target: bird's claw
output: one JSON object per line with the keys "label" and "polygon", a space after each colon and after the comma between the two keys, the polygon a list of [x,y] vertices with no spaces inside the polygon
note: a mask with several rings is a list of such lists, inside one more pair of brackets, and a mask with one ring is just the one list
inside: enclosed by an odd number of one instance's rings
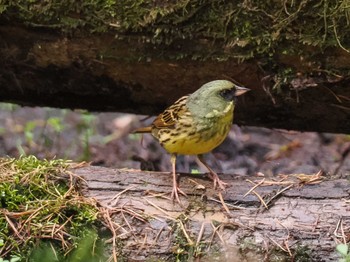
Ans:
{"label": "bird's claw", "polygon": [[214,178],[213,181],[214,185],[214,189],[218,188],[217,187],[217,184],[219,188],[223,191],[227,190],[226,189],[226,185],[227,187],[228,183],[224,182],[218,178]]}
{"label": "bird's claw", "polygon": [[184,196],[187,197],[187,194],[182,191],[178,186],[174,186],[172,190],[171,197],[172,201],[176,200],[181,206],[182,204],[179,197],[179,193]]}

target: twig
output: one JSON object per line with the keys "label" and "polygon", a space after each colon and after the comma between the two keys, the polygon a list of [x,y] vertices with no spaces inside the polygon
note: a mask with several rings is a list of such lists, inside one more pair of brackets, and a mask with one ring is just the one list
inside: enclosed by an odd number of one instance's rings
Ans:
{"label": "twig", "polygon": [[340,103],[342,103],[342,100],[336,95],[334,91],[333,91],[329,88],[325,86],[321,85],[321,86],[334,96],[336,100]]}
{"label": "twig", "polygon": [[185,229],[184,225],[181,220],[178,220],[178,222],[180,226],[180,227],[182,230],[190,246],[194,246],[192,245],[194,244],[192,240],[187,233],[186,229]]}
{"label": "twig", "polygon": [[[119,200],[119,199],[121,196],[121,195],[130,190],[136,187],[136,185],[133,185],[123,190],[114,196],[109,202],[109,204],[110,204],[113,205],[113,206],[116,205]],[[112,201],[113,201],[115,200],[117,201],[113,202],[113,204],[112,203]]]}
{"label": "twig", "polygon": [[[338,238],[341,238],[342,239],[344,244],[346,244],[347,243],[346,238],[346,236],[344,232],[343,225],[343,219],[342,217],[338,220],[337,225],[334,231],[334,235]],[[341,235],[338,235],[337,231],[338,231],[340,227]]]}
{"label": "twig", "polygon": [[222,224],[218,225],[220,226],[215,227],[215,226],[211,220],[211,225],[214,231],[213,232],[210,242],[208,246],[209,249],[210,247],[212,242],[215,236],[215,234],[217,234],[222,243],[225,244],[225,242],[221,235],[218,232],[219,228],[221,228]]}
{"label": "twig", "polygon": [[18,232],[15,226],[9,217],[5,214],[4,215],[6,220],[11,228],[19,239],[23,240],[23,237],[19,234],[19,230]]}
{"label": "twig", "polygon": [[283,239],[283,242],[290,256],[291,258],[292,256],[292,254],[289,247],[288,240],[290,236],[290,234],[289,229],[282,224],[278,219],[276,219],[277,223],[281,226],[287,230],[287,237],[284,241]]}
{"label": "twig", "polygon": [[339,39],[337,31],[336,24],[334,18],[333,19],[333,28],[335,37],[338,44],[340,48],[344,50],[345,52],[350,53],[350,51],[343,46]]}
{"label": "twig", "polygon": [[244,196],[242,197],[245,197],[251,193],[251,192],[264,183],[265,179],[264,177],[258,184],[256,184],[253,182],[251,180],[247,179],[245,180],[251,183],[255,184]]}
{"label": "twig", "polygon": [[117,246],[116,241],[117,237],[116,230],[114,227],[110,214],[110,210],[107,208],[103,208],[104,210],[105,217],[107,221],[108,225],[109,228],[112,233],[112,252],[113,260],[114,262],[118,262],[116,250]]}
{"label": "twig", "polygon": [[341,225],[341,230],[343,241],[344,244],[348,244],[347,243],[346,237],[344,232],[343,223],[341,223],[340,227]]}
{"label": "twig", "polygon": [[269,239],[282,250],[287,253],[289,253],[288,250],[287,250],[284,248],[282,246],[269,236],[268,237]]}
{"label": "twig", "polygon": [[350,108],[348,107],[335,104],[328,104],[331,106],[335,107],[348,111],[350,111]]}
{"label": "twig", "polygon": [[[226,205],[238,210],[241,210],[250,209],[246,207],[241,207],[236,205],[228,204],[230,203],[225,203]],[[221,203],[221,201],[216,199],[212,197],[208,197],[208,200],[218,203]]]}
{"label": "twig", "polygon": [[158,232],[153,242],[153,245],[155,245],[159,238],[162,232],[163,231],[165,226],[162,226],[160,230]]}
{"label": "twig", "polygon": [[200,242],[204,232],[204,227],[206,223],[207,222],[202,222],[201,228],[198,235],[196,243],[196,245],[199,245]]}
{"label": "twig", "polygon": [[264,205],[265,208],[268,209],[268,206],[267,205],[261,196],[254,190],[252,192],[257,196],[260,201],[262,205]]}
{"label": "twig", "polygon": [[218,195],[221,203],[223,207],[228,214],[230,214],[230,210],[229,209],[224,201],[221,191],[220,193],[219,191]]}
{"label": "twig", "polygon": [[149,200],[145,198],[144,198],[148,204],[152,205],[153,207],[160,211],[167,216],[165,217],[174,221],[176,219],[172,218],[171,214],[170,214],[160,207],[155,204]]}
{"label": "twig", "polygon": [[130,231],[129,231],[136,239],[136,237],[133,231],[134,231],[128,220],[126,218],[123,211],[120,212],[120,213],[122,216],[124,220],[124,221],[128,227]]}
{"label": "twig", "polygon": [[268,200],[266,204],[269,205],[272,201],[273,200],[278,196],[284,192],[285,191],[289,189],[295,185],[291,184],[290,185],[280,190],[272,197]]}

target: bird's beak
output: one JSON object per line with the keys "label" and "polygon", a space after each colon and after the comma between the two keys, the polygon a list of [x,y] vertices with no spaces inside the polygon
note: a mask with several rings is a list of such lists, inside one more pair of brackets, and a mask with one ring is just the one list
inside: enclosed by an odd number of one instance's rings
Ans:
{"label": "bird's beak", "polygon": [[244,87],[236,86],[235,96],[239,96],[251,90],[249,89]]}

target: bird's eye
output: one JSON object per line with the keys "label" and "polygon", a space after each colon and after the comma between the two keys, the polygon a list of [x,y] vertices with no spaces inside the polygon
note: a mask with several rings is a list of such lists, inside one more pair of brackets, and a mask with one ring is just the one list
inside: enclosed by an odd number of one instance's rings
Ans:
{"label": "bird's eye", "polygon": [[224,98],[225,100],[229,101],[233,101],[233,100],[235,96],[235,89],[233,88],[231,89],[227,89],[220,91],[220,96]]}

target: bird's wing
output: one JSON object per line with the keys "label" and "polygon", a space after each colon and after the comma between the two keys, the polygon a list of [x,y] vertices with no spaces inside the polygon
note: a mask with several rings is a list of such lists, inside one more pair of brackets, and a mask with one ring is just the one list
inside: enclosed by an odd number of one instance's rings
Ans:
{"label": "bird's wing", "polygon": [[169,107],[154,120],[153,125],[154,127],[159,129],[164,128],[168,128],[170,129],[175,128],[178,119],[187,111],[186,107],[186,103],[188,98],[188,96],[184,96],[179,99],[172,105]]}

